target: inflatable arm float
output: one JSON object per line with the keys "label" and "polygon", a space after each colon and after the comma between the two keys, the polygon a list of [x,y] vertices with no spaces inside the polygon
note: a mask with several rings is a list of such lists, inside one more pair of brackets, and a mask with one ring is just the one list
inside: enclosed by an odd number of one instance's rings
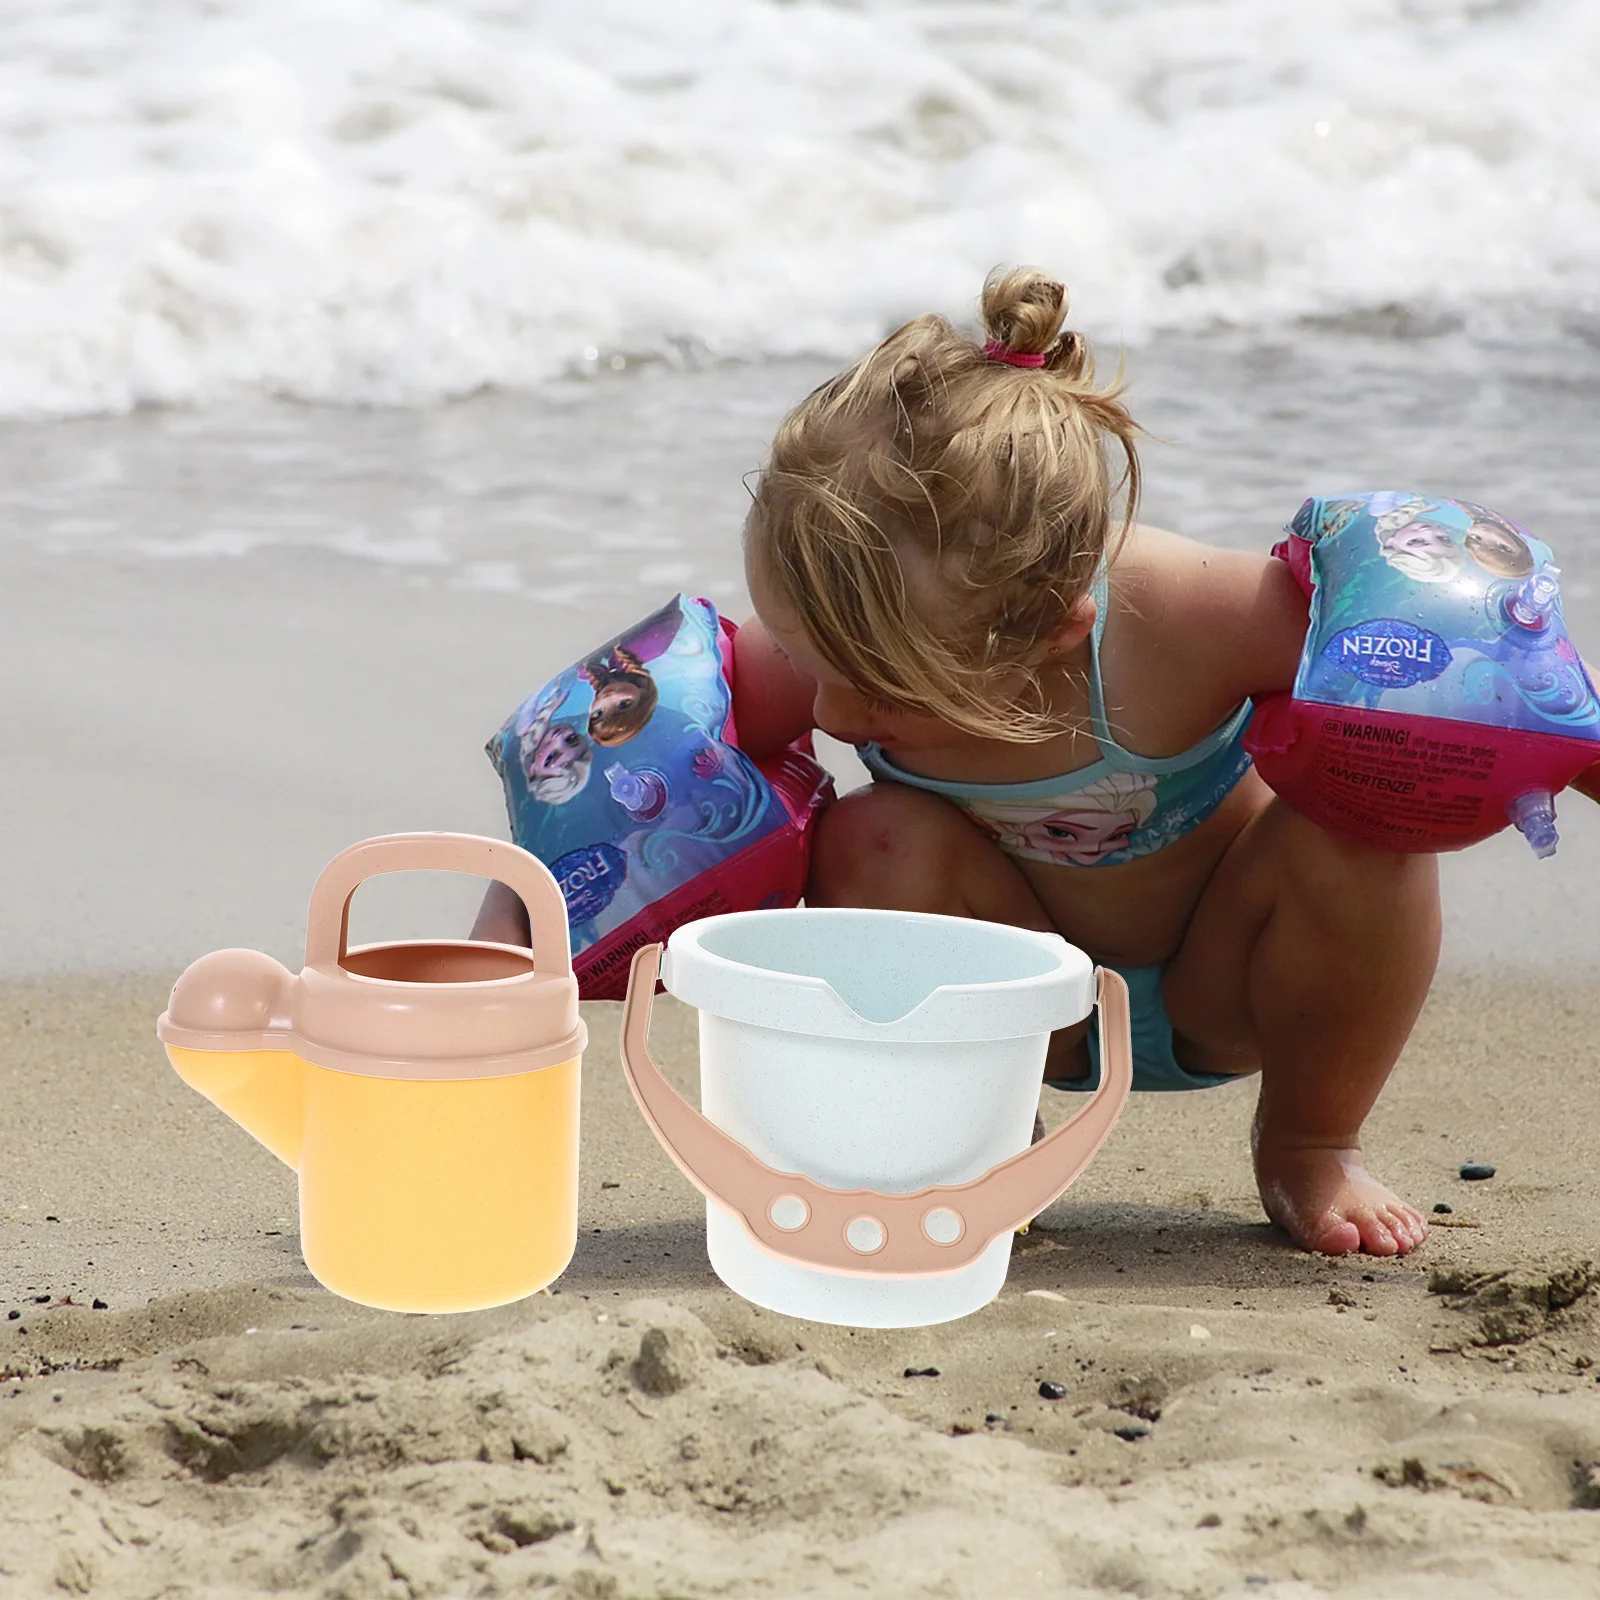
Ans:
{"label": "inflatable arm float", "polygon": [[680,596],[559,674],[528,698],[489,741],[486,750],[502,779],[513,840],[550,867],[566,900],[574,965],[583,999],[623,999],[634,950],[662,941],[687,921],[714,914],[795,905],[803,892],[812,821],[833,797],[832,779],[814,758],[809,734],[773,756],[755,762],[739,748],[732,693],[734,627],[707,600]]}
{"label": "inflatable arm float", "polygon": [[1514,824],[1542,858],[1556,849],[1554,795],[1600,760],[1600,702],[1561,616],[1559,571],[1547,546],[1498,513],[1468,502],[1385,491],[1306,500],[1274,554],[1286,561],[1311,600],[1308,634],[1291,693],[1260,697],[1245,743],[1263,778],[1288,804],[1331,830],[1397,851],[1434,852],[1463,848]]}

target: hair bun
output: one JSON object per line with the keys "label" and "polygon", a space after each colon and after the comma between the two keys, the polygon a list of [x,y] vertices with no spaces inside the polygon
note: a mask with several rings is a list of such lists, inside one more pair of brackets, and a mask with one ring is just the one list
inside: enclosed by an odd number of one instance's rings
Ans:
{"label": "hair bun", "polygon": [[1036,267],[996,268],[985,281],[982,299],[986,351],[995,359],[1005,360],[1006,355],[1043,357],[1040,365],[1075,376],[1082,372],[1088,347],[1080,334],[1062,329],[1068,302],[1066,287]]}

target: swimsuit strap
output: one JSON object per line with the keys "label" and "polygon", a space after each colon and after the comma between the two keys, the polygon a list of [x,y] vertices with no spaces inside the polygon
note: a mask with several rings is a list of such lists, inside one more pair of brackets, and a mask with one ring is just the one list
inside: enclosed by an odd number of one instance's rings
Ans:
{"label": "swimsuit strap", "polygon": [[1106,712],[1100,662],[1100,653],[1106,625],[1109,601],[1108,565],[1103,561],[1098,567],[1090,591],[1096,605],[1096,614],[1091,636],[1091,651],[1089,671],[1089,692],[1092,733],[1103,754],[1125,754],[1112,734]]}
{"label": "swimsuit strap", "polygon": [[1089,677],[1091,725],[1094,737],[1107,769],[1159,774],[1179,772],[1202,763],[1239,737],[1254,712],[1248,699],[1213,732],[1179,756],[1168,758],[1144,757],[1128,750],[1115,738],[1107,716],[1099,658],[1109,607],[1109,586],[1106,566],[1102,563],[1090,590],[1096,602],[1097,613],[1093,629]]}

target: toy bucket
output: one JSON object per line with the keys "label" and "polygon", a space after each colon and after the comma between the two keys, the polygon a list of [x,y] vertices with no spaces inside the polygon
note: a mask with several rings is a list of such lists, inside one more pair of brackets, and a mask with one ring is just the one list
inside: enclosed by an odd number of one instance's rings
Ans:
{"label": "toy bucket", "polygon": [[[964,1316],[993,1300],[1005,1280],[1013,1234],[1072,1183],[1110,1132],[1132,1085],[1127,986],[1059,937],[971,919],[876,910],[801,908],[716,916],[683,927],[634,957],[623,1021],[623,1066],[643,1113],[674,1162],[707,1197],[707,1254],[721,1281],[759,1306],[820,1322],[873,1327],[923,1326]],[[1103,1083],[1073,1120],[1029,1148],[1050,1032],[1088,1017],[1099,992]],[[702,1112],[697,1111],[663,1079],[647,1051],[647,1030],[658,970],[668,992],[699,1009]]]}
{"label": "toy bucket", "polygon": [[[468,835],[422,833],[371,839],[336,856],[317,880],[310,901],[305,968],[296,978],[267,955],[228,949],[197,960],[181,975],[156,1029],[178,1073],[298,1172],[302,1248],[308,1268],[325,1287],[348,1299],[384,1309],[415,1312],[467,1311],[511,1302],[542,1288],[563,1271],[576,1245],[580,1057],[586,1041],[571,967],[565,902],[547,867],[514,845]],[[533,949],[466,941],[376,944],[347,949],[348,906],[355,889],[368,876],[405,870],[456,871],[500,880],[519,894],[529,914]]]}

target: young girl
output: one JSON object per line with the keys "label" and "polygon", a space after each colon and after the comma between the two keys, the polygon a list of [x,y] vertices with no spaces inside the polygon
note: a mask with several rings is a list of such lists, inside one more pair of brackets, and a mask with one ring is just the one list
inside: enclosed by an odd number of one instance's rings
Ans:
{"label": "young girl", "polygon": [[[1097,387],[1086,341],[1063,328],[1065,290],[1036,270],[992,276],[983,293],[984,343],[973,343],[936,315],[917,318],[802,402],[781,424],[747,521],[745,566],[756,615],[736,638],[736,717],[743,746],[757,758],[815,726],[857,748],[875,781],[832,806],[819,821],[806,901],[978,917],[1058,933],[1128,978],[1135,1004],[1136,1087],[1186,1090],[1260,1072],[1252,1154],[1265,1211],[1306,1250],[1400,1255],[1426,1239],[1425,1219],[1365,1168],[1360,1129],[1410,1033],[1433,975],[1441,935],[1436,859],[1383,853],[1323,831],[1273,798],[1240,747],[1252,695],[1291,687],[1307,627],[1307,604],[1285,565],[1267,556],[1212,549],[1133,521],[1140,483],[1135,424],[1112,387]],[[1099,1070],[1084,1024],[1052,1039],[1045,1077],[1060,1087],[1091,1088]]]}

